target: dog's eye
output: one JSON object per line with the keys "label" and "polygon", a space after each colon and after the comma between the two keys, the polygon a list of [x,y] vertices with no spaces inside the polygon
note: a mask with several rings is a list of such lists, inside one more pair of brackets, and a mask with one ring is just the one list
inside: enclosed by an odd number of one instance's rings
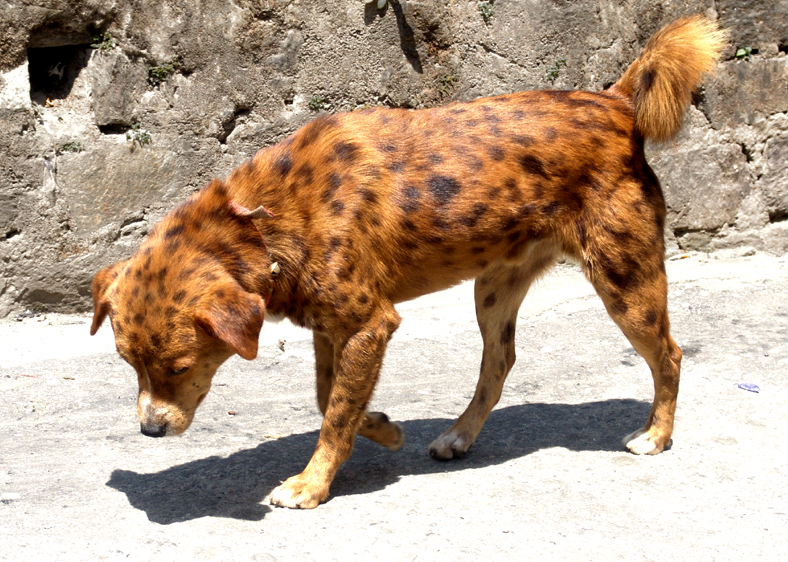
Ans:
{"label": "dog's eye", "polygon": [[171,376],[174,376],[182,374],[188,371],[189,367],[184,367],[179,369],[173,368],[171,368],[168,374]]}

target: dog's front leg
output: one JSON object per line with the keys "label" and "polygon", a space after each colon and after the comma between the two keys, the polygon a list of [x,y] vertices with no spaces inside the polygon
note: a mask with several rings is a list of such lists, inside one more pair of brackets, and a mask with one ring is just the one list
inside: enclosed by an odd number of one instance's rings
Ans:
{"label": "dog's front leg", "polygon": [[270,498],[272,504],[284,507],[299,508],[314,508],[328,497],[330,485],[339,467],[351,455],[355,435],[361,425],[378,376],[387,343],[401,321],[392,306],[376,314],[349,338],[334,343],[334,367],[333,380],[316,449],[309,463],[302,473],[288,479],[273,491]]}
{"label": "dog's front leg", "polygon": [[[316,367],[316,376],[317,398],[321,413],[325,416],[327,410],[334,378],[334,347],[328,335],[318,332],[313,332]],[[394,451],[398,450],[404,445],[405,439],[404,430],[400,424],[390,421],[387,415],[382,412],[371,412],[367,411],[357,433],[369,439]]]}

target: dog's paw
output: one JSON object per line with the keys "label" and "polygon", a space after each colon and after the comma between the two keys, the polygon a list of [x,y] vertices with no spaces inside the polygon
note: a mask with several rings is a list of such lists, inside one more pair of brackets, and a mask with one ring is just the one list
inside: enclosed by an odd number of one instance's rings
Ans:
{"label": "dog's paw", "polygon": [[473,443],[472,439],[459,433],[459,432],[453,429],[442,434],[430,444],[429,451],[432,457],[439,460],[448,460],[461,457],[465,454]]}
{"label": "dog's paw", "polygon": [[312,509],[316,507],[328,497],[329,491],[329,487],[321,483],[317,484],[299,474],[288,479],[283,483],[272,491],[269,500],[272,505],[281,507],[305,509]]}
{"label": "dog's paw", "polygon": [[399,423],[391,422],[385,413],[377,412],[368,412],[365,417],[364,423],[359,430],[359,434],[394,451],[398,450],[405,444],[405,433],[403,428]]}
{"label": "dog's paw", "polygon": [[665,448],[669,448],[672,443],[671,439],[666,443],[657,435],[653,435],[644,429],[640,429],[624,437],[622,442],[627,449],[631,452],[638,455],[655,455],[661,453]]}

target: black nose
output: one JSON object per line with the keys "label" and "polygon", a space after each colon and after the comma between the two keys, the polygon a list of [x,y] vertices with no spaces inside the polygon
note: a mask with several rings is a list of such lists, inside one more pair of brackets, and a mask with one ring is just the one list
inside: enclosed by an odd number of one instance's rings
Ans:
{"label": "black nose", "polygon": [[141,433],[148,437],[152,437],[156,438],[165,436],[167,431],[167,425],[147,424],[140,423],[140,426]]}

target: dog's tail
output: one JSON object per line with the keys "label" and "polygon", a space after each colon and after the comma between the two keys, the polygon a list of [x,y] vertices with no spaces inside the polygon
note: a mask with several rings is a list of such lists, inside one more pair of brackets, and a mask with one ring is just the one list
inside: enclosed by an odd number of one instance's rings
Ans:
{"label": "dog's tail", "polygon": [[644,138],[656,141],[666,141],[675,137],[682,126],[684,114],[691,101],[692,94],[704,73],[710,71],[715,65],[727,41],[727,33],[714,22],[702,16],[697,15],[682,18],[661,29],[650,38],[640,55],[629,67],[624,74],[612,88],[634,100],[636,128]]}

